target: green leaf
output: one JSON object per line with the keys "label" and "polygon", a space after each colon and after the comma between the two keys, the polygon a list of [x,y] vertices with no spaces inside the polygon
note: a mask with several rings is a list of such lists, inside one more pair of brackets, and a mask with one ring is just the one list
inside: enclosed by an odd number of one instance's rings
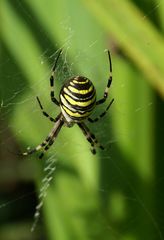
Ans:
{"label": "green leaf", "polygon": [[164,98],[164,80],[163,82],[164,70],[163,66],[164,58],[164,49],[163,38],[159,31],[144,16],[130,1],[126,0],[125,1],[113,0],[105,1],[107,0],[99,1],[91,0],[89,1],[83,0],[84,3],[89,10],[95,17],[101,25],[105,31],[112,35],[117,42],[118,45],[124,52],[136,65],[143,72],[147,79],[150,83],[158,92]]}

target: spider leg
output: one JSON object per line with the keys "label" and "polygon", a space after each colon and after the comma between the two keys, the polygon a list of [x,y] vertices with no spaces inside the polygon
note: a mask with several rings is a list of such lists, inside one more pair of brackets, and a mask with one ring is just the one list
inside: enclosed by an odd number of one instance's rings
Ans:
{"label": "spider leg", "polygon": [[58,60],[60,55],[62,51],[63,50],[60,50],[57,56],[54,66],[53,66],[51,75],[50,79],[50,83],[51,91],[50,90],[51,101],[57,105],[58,107],[59,105],[59,101],[55,98],[54,93],[54,84],[56,69]]}
{"label": "spider leg", "polygon": [[106,115],[107,112],[111,106],[114,100],[115,99],[112,99],[104,112],[102,112],[99,116],[94,119],[90,118],[88,118],[88,121],[92,123],[96,122],[102,118],[102,117]]}
{"label": "spider leg", "polygon": [[52,146],[54,142],[56,137],[53,137],[47,144],[44,148],[42,152],[39,156],[39,160],[40,159],[45,155],[43,154]]}
{"label": "spider leg", "polygon": [[[55,124],[52,130],[43,142],[36,147],[28,151],[21,154],[21,155],[25,156],[33,154],[33,153],[38,151],[44,148],[44,150],[42,151],[46,151],[50,148],[48,147],[51,146],[56,138],[60,130],[64,123],[62,119],[60,118],[61,116],[61,114],[59,114],[59,118],[57,122]],[[42,154],[39,156],[43,155],[43,153]],[[40,158],[42,157],[38,157]]]}
{"label": "spider leg", "polygon": [[33,153],[38,151],[44,147],[45,146],[46,146],[49,141],[50,141],[51,137],[49,134],[44,141],[36,147],[32,149],[27,151],[27,152],[22,153],[21,155],[26,156],[33,154]]}
{"label": "spider leg", "polygon": [[60,115],[58,115],[55,119],[50,116],[47,112],[45,112],[41,103],[39,97],[36,97],[37,100],[43,115],[49,119],[49,120],[53,122],[57,122],[57,121],[60,117]]}
{"label": "spider leg", "polygon": [[51,136],[50,140],[48,141],[46,146],[44,146],[44,148],[42,152],[39,157],[40,160],[44,155],[44,154],[53,144],[55,140],[56,139],[59,132],[64,123],[63,121],[60,121],[60,125],[57,126],[54,130],[52,135]]}
{"label": "spider leg", "polygon": [[112,82],[112,65],[111,56],[109,50],[108,51],[109,65],[109,72],[110,72],[106,88],[105,89],[103,98],[97,101],[96,104],[97,105],[101,104],[105,102],[108,96],[108,92],[111,84]]}
{"label": "spider leg", "polygon": [[94,154],[96,154],[96,150],[95,148],[96,146],[102,149],[103,151],[104,147],[101,145],[100,145],[94,134],[90,132],[89,128],[83,123],[81,122],[82,123],[77,123],[80,128],[85,136],[88,142],[90,142],[91,146],[91,152]]}

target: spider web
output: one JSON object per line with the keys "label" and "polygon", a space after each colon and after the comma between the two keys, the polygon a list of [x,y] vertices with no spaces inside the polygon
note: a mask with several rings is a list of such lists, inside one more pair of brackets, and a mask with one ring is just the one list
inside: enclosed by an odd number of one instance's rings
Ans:
{"label": "spider web", "polygon": [[[31,102],[31,109],[28,110],[33,115],[40,111],[35,102],[35,96],[33,92],[26,98],[22,100],[21,95],[23,93],[28,89],[28,85],[23,83],[24,84],[19,85],[17,90],[13,92],[9,89],[12,94],[5,100],[2,94],[0,109],[1,109],[1,121],[4,122],[12,112],[14,105],[23,105],[27,102]],[[34,216],[34,221],[31,230],[34,231],[37,225],[40,215],[41,210],[48,192],[48,189],[54,177],[54,173],[56,169],[56,162],[59,158],[54,154],[49,158],[45,158],[45,165],[43,168],[43,176],[39,193],[38,198],[38,202]],[[73,33],[70,28],[70,34],[66,40],[64,45],[65,51],[62,58],[64,59],[63,63],[59,67],[59,69],[57,78],[60,79],[61,84],[69,77],[75,74],[74,67],[76,64],[76,62],[80,62],[84,59],[90,62],[90,60],[87,55],[85,55],[89,48],[94,47],[99,40],[99,39],[94,40],[89,46],[88,44],[88,49],[84,49],[79,51],[76,55],[73,61],[68,63],[67,56],[67,52],[71,43],[73,37]],[[138,193],[133,186],[133,185],[124,175],[123,171],[119,163],[112,161],[112,157],[110,160],[115,168],[115,172],[118,172],[118,177],[113,177],[113,182],[118,180],[119,176],[124,181],[125,185],[128,185],[131,192],[133,192],[133,198],[129,198],[128,194],[123,196],[127,201],[135,204],[142,208],[144,212],[148,217],[152,223],[152,226],[156,229],[159,239],[164,239],[164,238],[158,224],[151,213],[145,205]],[[28,126],[24,125],[14,136],[9,132],[13,127],[11,122],[9,125],[3,124],[0,131],[1,138],[2,140],[0,145],[2,150],[10,141],[12,141],[16,136],[19,140],[19,136],[24,134],[23,133],[27,130]],[[56,51],[50,54],[51,50],[48,46],[39,58],[40,64],[44,65],[47,58],[49,59],[53,66],[53,61],[57,53]],[[50,70],[46,76],[36,82],[31,88],[40,88],[44,85],[42,84],[45,80],[47,83],[47,89],[48,87],[48,81],[50,74]],[[12,200],[1,204],[0,209],[6,208],[15,201],[19,201],[23,198],[25,198],[29,195],[23,194],[21,196],[16,198]],[[160,7],[160,2],[153,5],[154,6],[148,14],[144,16],[143,21],[150,15],[154,14],[156,10]],[[148,102],[147,105],[137,107],[132,111],[139,112],[151,107],[152,102]],[[104,228],[105,228],[109,231],[113,231],[115,236],[120,237],[113,227],[108,225],[102,221],[103,222],[99,224],[104,224]],[[22,77],[18,70],[17,75],[10,75],[10,72],[6,77],[11,81]],[[68,141],[64,140],[63,146],[60,146],[61,151],[64,151],[64,147],[71,144],[76,144],[73,139],[70,144]],[[109,193],[110,186],[105,186],[107,187],[102,187],[96,190],[105,193]],[[109,140],[106,145],[113,143],[117,143],[117,139],[121,133],[118,133],[118,135]],[[103,129],[96,128],[97,134],[100,139],[103,139]],[[9,57],[7,62],[2,62],[1,67],[5,66],[12,61]],[[65,23],[61,23],[63,27],[66,27],[67,21],[63,22]],[[90,67],[91,69],[95,69],[94,62]],[[109,157],[104,155],[104,160],[109,159]],[[102,53],[97,53],[97,56],[104,54],[103,50]],[[79,153],[71,153],[76,155],[80,153],[80,147],[79,149]],[[28,16],[31,18],[33,17],[27,12]],[[59,145],[56,141],[55,143],[55,147]],[[116,82],[114,82],[115,87],[118,87]],[[15,153],[15,148],[10,150]],[[122,111],[118,107],[118,111]],[[54,150],[50,150],[52,154]],[[135,221],[135,219],[131,219],[131,221]],[[46,32],[44,36],[46,39]],[[123,89],[125,86],[123,82]]]}

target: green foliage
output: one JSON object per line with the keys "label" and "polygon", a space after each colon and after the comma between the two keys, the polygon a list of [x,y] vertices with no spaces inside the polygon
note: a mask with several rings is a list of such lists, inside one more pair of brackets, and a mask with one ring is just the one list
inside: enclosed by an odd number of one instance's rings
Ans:
{"label": "green foliage", "polygon": [[[23,78],[15,84],[7,86],[8,82],[4,80],[2,85],[3,99],[8,98],[7,88],[13,94],[24,80],[24,89],[18,100],[19,104],[15,104],[8,120],[22,148],[40,143],[52,128],[52,124],[42,117],[38,107],[35,102],[35,96],[39,95],[47,112],[51,113],[54,117],[60,111],[50,105],[49,90],[49,83],[50,69],[54,59],[52,57],[50,65],[43,53],[48,49],[48,54],[55,57],[55,53],[58,48],[63,48],[66,59],[76,73],[87,76],[94,82],[98,93],[98,97],[102,96],[108,77],[108,61],[105,49],[111,50],[113,69],[113,81],[110,91],[109,98],[115,97],[115,101],[106,117],[94,125],[88,124],[99,140],[107,149],[103,152],[99,151],[95,157],[89,152],[89,145],[76,125],[71,129],[63,128],[50,152],[46,154],[45,159],[50,156],[57,159],[58,163],[54,178],[44,202],[44,210],[43,217],[46,228],[47,239],[68,240],[76,239],[81,240],[93,239],[116,240],[163,239],[163,230],[164,218],[159,218],[160,212],[164,211],[162,202],[164,197],[162,186],[163,148],[162,144],[164,115],[163,110],[164,86],[164,44],[162,31],[164,11],[163,2],[156,3],[158,7],[146,12],[146,3],[142,2],[145,13],[132,1],[106,0],[99,1],[95,0],[68,1],[64,0],[34,1],[11,1],[1,0],[1,20],[2,24],[1,35],[3,46],[16,64],[15,73],[21,72]],[[41,181],[39,173],[35,179],[39,189]],[[61,85],[58,80],[56,92],[58,93]],[[15,72],[10,65],[7,71]],[[40,163],[35,155],[32,160]],[[105,108],[105,104],[99,108],[98,112]],[[154,18],[154,13],[156,13],[158,24]],[[18,133],[21,128],[21,134]],[[27,161],[31,161],[28,157]]]}

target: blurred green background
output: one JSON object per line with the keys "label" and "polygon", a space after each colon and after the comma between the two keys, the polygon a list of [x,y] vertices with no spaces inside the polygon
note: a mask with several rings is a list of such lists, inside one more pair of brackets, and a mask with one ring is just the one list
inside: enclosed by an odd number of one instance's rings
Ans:
{"label": "blurred green background", "polygon": [[[164,183],[163,173],[164,165],[163,139],[164,133],[164,110],[163,106],[164,92],[164,0],[126,0],[122,1],[116,0],[51,0],[47,1],[43,0],[0,0],[1,38],[0,89],[0,240],[9,240],[44,239],[49,240],[88,240],[92,239],[115,240],[140,240],[144,239],[155,240],[164,239],[164,193],[163,189]],[[29,146],[33,147],[42,141],[49,132],[53,125],[41,115],[35,97],[39,96],[46,111],[55,117],[59,113],[59,109],[50,102],[49,91],[49,78],[58,48],[63,48],[63,53],[59,65],[55,91],[57,97],[64,80],[75,74],[87,76],[92,80],[97,90],[98,99],[102,96],[106,85],[109,71],[106,49],[110,50],[112,56],[113,72],[113,82],[110,89],[109,100],[114,97],[115,101],[107,115],[95,124],[88,123],[89,127],[105,147],[105,151],[98,150],[97,155],[93,156],[89,149],[89,145],[77,125],[69,129],[64,127],[60,133],[54,145],[40,162],[37,154],[26,158],[19,157],[15,153],[23,151]],[[47,188],[47,195],[43,197],[44,202],[40,217],[33,232],[29,232],[34,221],[34,214],[41,188],[43,195]],[[96,116],[106,108],[107,102],[104,106],[98,107],[93,115]],[[48,188],[48,173],[53,177]],[[45,170],[48,165],[50,170]]]}

